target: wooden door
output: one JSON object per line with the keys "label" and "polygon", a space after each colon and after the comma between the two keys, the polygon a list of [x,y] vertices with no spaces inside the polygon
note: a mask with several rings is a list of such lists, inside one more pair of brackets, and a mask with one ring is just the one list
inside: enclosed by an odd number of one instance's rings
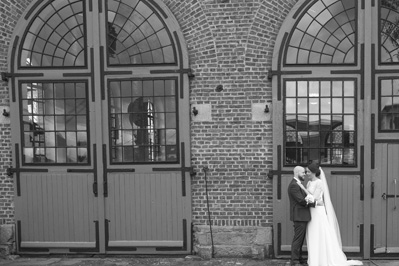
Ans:
{"label": "wooden door", "polygon": [[287,192],[288,183],[292,180],[294,167],[298,165],[305,166],[313,161],[318,161],[326,175],[341,231],[343,250],[349,255],[359,257],[363,256],[364,216],[364,208],[365,152],[364,124],[369,125],[369,116],[365,112],[365,94],[368,88],[364,81],[364,66],[361,43],[359,39],[363,40],[361,34],[363,25],[364,9],[354,0],[321,1],[299,1],[287,16],[277,39],[273,59],[273,68],[269,73],[272,78],[273,94],[273,148],[274,152],[273,169],[269,176],[273,179],[274,199],[273,203],[275,252],[276,256],[289,256],[294,232],[293,223],[289,218],[289,202]]}
{"label": "wooden door", "polygon": [[108,143],[103,145],[104,171],[105,225],[105,249],[107,253],[131,253],[146,254],[163,253],[167,254],[176,253],[190,253],[191,233],[191,176],[189,138],[188,123],[189,113],[178,115],[178,110],[188,110],[188,94],[180,92],[177,77],[159,76],[153,79],[149,77],[145,79],[130,77],[120,78],[109,77],[107,93],[107,108],[103,110],[104,117],[108,114],[110,123],[105,127],[110,134],[104,141]]}
{"label": "wooden door", "polygon": [[[191,169],[189,127],[188,59],[181,33],[172,14],[161,1],[76,1],[46,1],[34,4],[15,30],[14,43],[10,55],[10,85],[12,93],[10,106],[14,165],[8,171],[15,176],[15,217],[17,225],[17,248],[19,253],[74,253],[187,254],[191,252]],[[126,12],[133,15],[126,17]]]}
{"label": "wooden door", "polygon": [[399,184],[398,176],[399,166],[398,162],[399,150],[399,144],[380,143],[376,145],[376,173],[380,173],[375,175],[373,179],[372,208],[372,236],[372,256],[390,256],[399,257],[399,233],[397,229],[399,218],[399,198],[398,194]]}

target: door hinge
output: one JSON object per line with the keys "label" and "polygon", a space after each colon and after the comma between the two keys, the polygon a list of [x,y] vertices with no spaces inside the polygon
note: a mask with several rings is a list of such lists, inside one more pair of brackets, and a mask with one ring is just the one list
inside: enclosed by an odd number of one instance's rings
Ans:
{"label": "door hinge", "polygon": [[104,192],[103,193],[104,197],[108,197],[108,182],[104,182],[103,185],[103,190]]}
{"label": "door hinge", "polygon": [[93,183],[93,192],[96,198],[98,195],[98,182],[96,181],[94,182]]}
{"label": "door hinge", "polygon": [[17,170],[16,168],[9,167],[8,169],[7,167],[7,172],[6,172],[8,176],[11,176],[18,171]]}
{"label": "door hinge", "polygon": [[3,72],[1,72],[1,77],[2,81],[8,82],[8,78],[12,77],[11,73]]}

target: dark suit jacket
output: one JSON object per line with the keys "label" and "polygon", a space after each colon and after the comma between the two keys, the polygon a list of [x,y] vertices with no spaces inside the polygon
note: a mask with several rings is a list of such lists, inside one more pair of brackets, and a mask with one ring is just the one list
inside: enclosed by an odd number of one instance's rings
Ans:
{"label": "dark suit jacket", "polygon": [[290,203],[290,220],[293,221],[310,221],[311,219],[310,211],[309,209],[310,205],[307,204],[305,199],[306,195],[306,193],[301,189],[297,183],[297,181],[293,178],[288,187],[288,192]]}

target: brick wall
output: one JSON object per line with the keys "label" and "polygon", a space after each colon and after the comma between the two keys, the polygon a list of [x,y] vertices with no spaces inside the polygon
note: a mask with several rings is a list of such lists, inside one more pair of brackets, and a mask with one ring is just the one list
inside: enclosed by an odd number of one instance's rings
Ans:
{"label": "brick wall", "polygon": [[[0,80],[0,224],[12,223],[14,218],[14,205],[13,200],[14,194],[13,179],[7,175],[7,170],[12,164],[11,132],[9,119],[2,115],[4,109],[8,110],[10,98],[9,97],[9,88],[6,82]],[[30,1],[18,0],[8,0],[6,1],[0,1],[0,23],[1,27],[0,36],[0,72],[7,72],[8,70],[7,57],[10,46],[10,42],[14,27],[23,12]]]}
{"label": "brick wall", "polygon": [[[231,225],[252,226],[272,226],[272,185],[266,174],[272,166],[272,121],[252,121],[251,104],[272,102],[271,82],[267,78],[267,71],[271,68],[271,64],[275,40],[282,22],[296,1],[259,1],[207,0],[186,2],[165,0],[166,5],[172,10],[180,24],[188,45],[191,67],[195,76],[190,85],[190,99],[192,104],[211,104],[211,119],[191,123],[192,147],[192,162],[197,172],[193,180],[193,218],[195,224],[207,224],[207,210],[203,167],[210,167],[207,174],[210,206],[213,224],[223,226]],[[219,85],[223,85],[223,91],[216,93],[215,88]]]}

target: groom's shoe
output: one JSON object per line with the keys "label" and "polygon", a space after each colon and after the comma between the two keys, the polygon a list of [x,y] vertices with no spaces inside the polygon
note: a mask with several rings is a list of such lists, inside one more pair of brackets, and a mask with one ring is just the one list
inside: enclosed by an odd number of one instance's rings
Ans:
{"label": "groom's shoe", "polygon": [[299,264],[303,266],[308,266],[308,263],[307,262],[303,262]]}

